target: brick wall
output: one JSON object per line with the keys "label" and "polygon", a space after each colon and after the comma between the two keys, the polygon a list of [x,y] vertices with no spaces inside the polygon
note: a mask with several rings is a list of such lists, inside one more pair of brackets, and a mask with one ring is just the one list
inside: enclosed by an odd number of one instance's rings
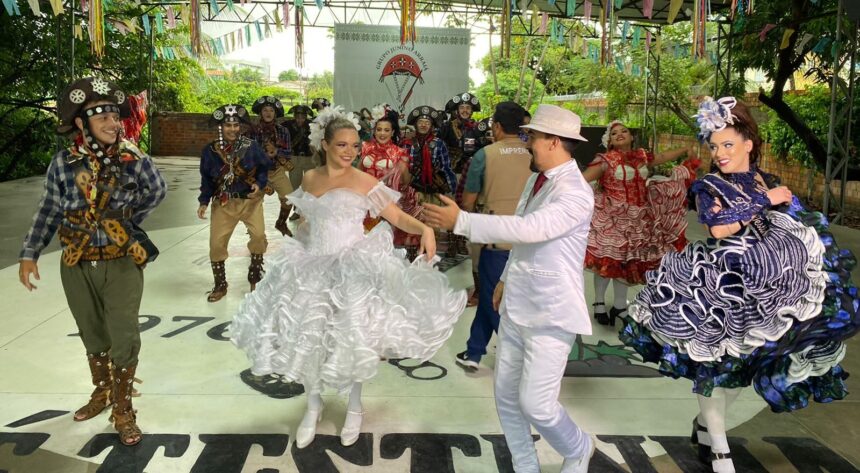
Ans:
{"label": "brick wall", "polygon": [[209,114],[179,113],[156,113],[152,118],[151,126],[152,154],[162,156],[200,156],[201,152],[206,145],[217,138],[217,128],[208,125]]}
{"label": "brick wall", "polygon": [[[766,143],[763,146],[760,168],[766,172],[779,176],[784,184],[805,201],[819,205],[823,202],[824,179],[822,174],[808,169],[799,163],[782,160],[770,152],[770,145]],[[697,146],[699,150],[699,155],[705,162],[703,169],[708,170],[710,166],[710,154],[706,147],[700,145],[694,137],[681,135],[660,134],[658,138],[658,150],[663,151],[675,148],[693,145]],[[846,185],[846,210],[860,211],[860,181],[849,181]],[[838,197],[839,188],[836,182],[832,186],[834,194]]]}

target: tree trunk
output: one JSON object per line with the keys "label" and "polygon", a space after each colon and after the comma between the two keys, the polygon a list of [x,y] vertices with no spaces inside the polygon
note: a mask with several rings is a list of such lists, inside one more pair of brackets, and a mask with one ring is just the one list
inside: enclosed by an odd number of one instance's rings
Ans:
{"label": "tree trunk", "polygon": [[531,105],[534,87],[537,80],[537,72],[541,65],[547,51],[550,40],[551,38],[547,37],[542,51],[534,70],[532,81],[530,86],[529,91],[527,102],[525,109],[528,110]]}
{"label": "tree trunk", "polygon": [[534,37],[529,37],[526,45],[518,83],[517,87],[517,91],[515,97],[514,102],[520,103],[521,93],[527,63],[530,52],[531,45]]}
{"label": "tree trunk", "polygon": [[[800,118],[783,99],[781,93],[779,99],[766,95],[762,89],[758,97],[761,102],[773,110],[797,135],[803,141],[820,171],[826,170],[827,156],[826,144],[821,141],[818,137]],[[848,168],[848,180],[860,180],[860,170]]]}

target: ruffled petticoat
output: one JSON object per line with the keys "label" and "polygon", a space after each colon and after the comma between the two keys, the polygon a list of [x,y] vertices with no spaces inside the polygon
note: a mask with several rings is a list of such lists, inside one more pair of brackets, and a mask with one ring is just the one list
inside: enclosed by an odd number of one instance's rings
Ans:
{"label": "ruffled petticoat", "polygon": [[263,281],[246,297],[232,323],[232,341],[246,352],[252,363],[252,372],[257,375],[276,373],[312,388],[332,387],[344,393],[355,382],[365,382],[377,374],[380,357],[430,359],[452,333],[453,325],[465,307],[466,299],[465,291],[451,289],[445,276],[421,258],[410,264],[405,258],[402,250],[393,250],[391,227],[383,222],[358,242],[334,254],[310,254],[299,241],[287,239],[284,249],[269,265]]}
{"label": "ruffled petticoat", "polygon": [[648,273],[646,286],[629,308],[630,316],[620,334],[621,341],[637,350],[646,362],[655,362],[664,376],[691,378],[694,392],[709,396],[715,387],[734,388],[752,385],[776,413],[806,407],[810,396],[820,403],[841,399],[847,394],[843,380],[848,376],[838,364],[846,352],[842,341],[857,333],[859,326],[857,289],[850,282],[850,271],[856,262],[851,252],[837,248],[824,217],[819,213],[806,211],[796,203],[788,213],[767,212],[768,229],[762,235],[751,224],[740,234],[719,240],[692,243],[681,252],[667,253],[658,269]]}
{"label": "ruffled petticoat", "polygon": [[663,255],[672,250],[681,250],[687,242],[685,237],[687,204],[686,196],[689,185],[695,177],[695,172],[690,169],[692,160],[674,168],[670,177],[655,177],[650,179],[645,187],[647,194],[644,205],[637,205],[622,198],[611,196],[608,192],[600,191],[595,194],[595,202],[584,267],[606,278],[619,278],[630,284],[644,284],[646,272],[657,268]]}

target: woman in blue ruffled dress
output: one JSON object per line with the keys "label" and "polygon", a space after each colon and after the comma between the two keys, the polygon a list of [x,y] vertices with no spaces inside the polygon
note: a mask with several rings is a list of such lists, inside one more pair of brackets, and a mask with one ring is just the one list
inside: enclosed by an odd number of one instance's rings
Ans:
{"label": "woman in blue ruffled dress", "polygon": [[[296,432],[296,444],[301,449],[313,441],[323,407],[321,392],[328,387],[349,395],[346,418],[341,433],[341,443],[347,447],[358,439],[362,419],[361,386],[377,373],[380,357],[426,360],[432,357],[451,334],[454,324],[466,305],[465,290],[452,290],[444,274],[434,269],[435,243],[433,230],[400,210],[397,203],[401,195],[365,173],[350,166],[360,147],[355,118],[341,113],[339,107],[331,107],[322,112],[312,124],[311,141],[320,152],[324,165],[305,174],[302,187],[287,197],[303,217],[294,239],[286,239],[282,250],[255,291],[247,295],[232,323],[232,341],[248,354],[254,375],[276,374],[303,384],[308,395],[308,409]],[[363,221],[367,213],[379,216],[406,232],[421,235],[420,253],[427,253],[409,264],[403,250],[394,250],[391,226],[382,222],[365,236]]]}
{"label": "woman in blue ruffled dress", "polygon": [[847,393],[843,380],[848,376],[838,364],[846,353],[843,341],[857,332],[859,326],[857,289],[850,283],[850,272],[856,262],[850,251],[838,249],[822,214],[805,210],[786,187],[777,185],[776,178],[757,169],[761,143],[756,124],[745,105],[729,96],[715,101],[709,98],[699,108],[700,139],[710,147],[715,170],[694,183],[692,189],[697,201],[700,222],[706,226],[712,238],[690,244],[680,252],[668,252],[657,269],[647,274],[646,286],[629,308],[629,318],[620,335],[623,342],[637,350],[646,362],[655,362],[664,376],[691,378],[701,411],[693,421],[692,441],[699,445],[700,456],[716,472],[735,472],[725,434],[725,415],[743,387],[751,385],[776,413],[805,408],[810,397],[821,403],[842,399]]}

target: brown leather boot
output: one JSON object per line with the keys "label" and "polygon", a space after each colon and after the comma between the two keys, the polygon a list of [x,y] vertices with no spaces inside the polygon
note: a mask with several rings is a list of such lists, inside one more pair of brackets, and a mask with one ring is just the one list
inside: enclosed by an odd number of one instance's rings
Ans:
{"label": "brown leather boot", "polygon": [[137,363],[121,368],[115,365],[112,368],[114,381],[111,396],[113,403],[113,407],[111,419],[123,445],[130,446],[139,443],[142,438],[142,433],[136,422],[136,412],[133,408],[132,403],[132,399],[134,392],[133,384],[135,380],[135,375]]}
{"label": "brown leather boot", "polygon": [[248,280],[250,283],[250,288],[252,292],[255,290],[256,284],[262,279],[265,272],[263,268],[263,254],[251,254],[251,262],[249,266],[248,273]]}
{"label": "brown leather boot", "polygon": [[106,351],[87,355],[92,378],[92,382],[95,387],[88,403],[76,411],[73,417],[74,421],[82,421],[90,419],[98,415],[107,407],[111,404],[110,396],[111,388],[111,377],[110,360]]}
{"label": "brown leather boot", "polygon": [[214,278],[214,288],[208,293],[207,302],[216,302],[223,298],[226,295],[228,286],[226,279],[225,268],[225,261],[215,262],[211,262]]}
{"label": "brown leather boot", "polygon": [[287,225],[288,220],[292,207],[292,206],[282,202],[280,208],[280,212],[275,224],[275,228],[283,234],[281,235],[292,237],[293,235]]}

